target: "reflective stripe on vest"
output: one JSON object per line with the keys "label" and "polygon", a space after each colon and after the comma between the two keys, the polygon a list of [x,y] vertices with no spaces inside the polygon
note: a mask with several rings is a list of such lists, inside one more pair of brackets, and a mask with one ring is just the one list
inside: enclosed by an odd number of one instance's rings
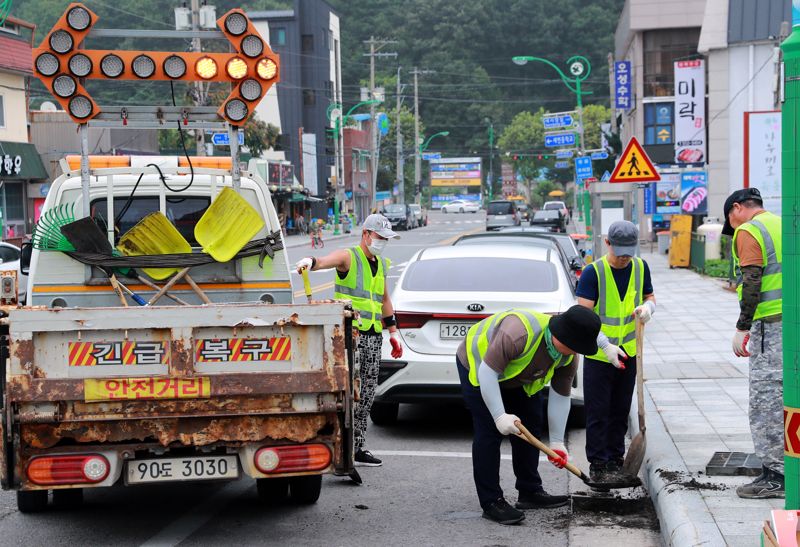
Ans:
{"label": "reflective stripe on vest", "polygon": [[[529,365],[544,339],[543,334],[549,323],[550,317],[532,310],[514,309],[491,316],[475,324],[469,329],[466,340],[468,362],[470,370],[469,375],[470,382],[475,388],[479,386],[477,370],[490,344],[497,326],[502,320],[511,315],[518,317],[523,324],[528,334],[524,350],[520,356],[510,361],[499,379],[501,383],[519,375]],[[572,360],[572,356],[566,357],[562,356],[554,362],[545,375],[522,387],[529,396],[541,390],[550,381],[557,367],[568,365]]]}
{"label": "reflective stripe on vest", "polygon": [[[612,344],[622,347],[629,356],[636,356],[634,309],[643,302],[644,263],[639,257],[632,258],[632,271],[629,279],[624,301],[620,299],[620,291],[616,284],[611,267],[606,255],[593,264],[598,280],[598,298],[593,309],[601,319],[602,329]],[[589,358],[596,360],[609,362],[604,352],[600,350]]]}
{"label": "reflective stripe on vest", "polygon": [[390,266],[390,262],[387,258],[377,257],[378,263],[377,273],[373,276],[368,259],[360,247],[356,247],[347,250],[350,254],[350,269],[343,280],[336,273],[334,298],[340,300],[348,300],[352,302],[353,307],[359,314],[357,328],[362,331],[373,329],[380,334],[382,330],[382,310],[385,288],[385,274]]}
{"label": "reflective stripe on vest", "polygon": [[732,246],[737,280],[737,292],[740,302],[742,298],[742,287],[743,281],[736,243],[736,239],[740,230],[747,232],[756,239],[760,247],[763,260],[763,270],[759,303],[754,314],[753,320],[757,320],[782,313],[782,245],[781,218],[769,212],[764,212],[738,227],[734,234],[734,242]]}

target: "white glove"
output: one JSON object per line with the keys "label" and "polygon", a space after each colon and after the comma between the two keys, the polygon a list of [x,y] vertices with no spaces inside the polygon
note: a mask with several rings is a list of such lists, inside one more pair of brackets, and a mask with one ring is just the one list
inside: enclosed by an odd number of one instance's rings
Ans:
{"label": "white glove", "polygon": [[651,318],[654,313],[655,309],[655,304],[652,300],[647,300],[643,305],[636,307],[634,311],[634,315],[638,316],[642,323],[647,323]]}
{"label": "white glove", "polygon": [[298,261],[295,266],[298,273],[301,273],[301,270],[306,269],[310,271],[312,267],[313,263],[313,259],[310,257],[305,257]]}
{"label": "white glove", "polygon": [[622,348],[613,344],[609,343],[605,348],[601,348],[604,353],[612,365],[617,368],[623,370],[626,368],[624,364],[620,362],[620,359],[624,360],[628,357]]}
{"label": "white glove", "polygon": [[734,352],[736,356],[743,357],[749,357],[750,353],[747,348],[750,339],[750,335],[749,331],[745,331],[737,330],[732,342],[733,353]]}
{"label": "white glove", "polygon": [[514,423],[521,420],[518,417],[512,414],[503,413],[495,420],[495,424],[498,430],[502,435],[519,434],[520,432],[519,428]]}

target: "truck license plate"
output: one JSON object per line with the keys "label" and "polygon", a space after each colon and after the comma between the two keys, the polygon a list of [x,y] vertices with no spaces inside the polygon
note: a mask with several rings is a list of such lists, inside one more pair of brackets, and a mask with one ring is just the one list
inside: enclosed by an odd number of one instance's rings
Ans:
{"label": "truck license plate", "polygon": [[205,457],[170,458],[162,459],[135,460],[127,462],[127,484],[137,484],[159,482],[221,479],[237,479],[239,475],[237,456],[210,456]]}
{"label": "truck license plate", "polygon": [[465,338],[469,329],[472,325],[472,323],[440,323],[440,339],[460,339]]}

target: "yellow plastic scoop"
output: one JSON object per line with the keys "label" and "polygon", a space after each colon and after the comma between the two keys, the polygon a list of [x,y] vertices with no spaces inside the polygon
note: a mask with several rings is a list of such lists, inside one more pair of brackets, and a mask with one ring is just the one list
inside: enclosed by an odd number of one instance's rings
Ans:
{"label": "yellow plastic scoop", "polygon": [[194,233],[196,239],[202,246],[204,251],[210,255],[218,262],[228,262],[266,225],[257,210],[253,207],[233,189],[225,187],[195,226]]}
{"label": "yellow plastic scoop", "polygon": [[[160,212],[153,212],[144,217],[130,230],[122,236],[117,247],[123,254],[130,256],[187,253],[192,253],[191,246],[170,221]],[[154,279],[161,280],[168,278],[181,270],[181,268],[143,268],[144,272]]]}

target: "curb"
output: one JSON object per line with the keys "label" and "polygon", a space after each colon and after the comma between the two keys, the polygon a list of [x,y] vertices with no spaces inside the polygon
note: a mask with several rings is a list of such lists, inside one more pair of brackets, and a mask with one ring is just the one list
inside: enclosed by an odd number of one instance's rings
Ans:
{"label": "curb", "polygon": [[[284,246],[287,249],[292,248],[296,248],[310,245],[310,240],[303,238],[303,240],[295,243],[290,243]],[[345,238],[350,237],[354,234],[350,234],[330,235],[330,236],[324,237],[324,241],[331,241]],[[284,236],[284,241],[286,238]]]}
{"label": "curb", "polygon": [[[725,545],[725,541],[700,492],[678,488],[668,488],[672,483],[666,480],[658,471],[667,470],[690,475],[646,388],[645,401],[647,424],[647,449],[644,464],[644,481],[656,510],[659,519],[663,544],[669,546]],[[634,403],[629,416],[629,431],[632,437],[638,432],[638,422],[637,411]]]}

